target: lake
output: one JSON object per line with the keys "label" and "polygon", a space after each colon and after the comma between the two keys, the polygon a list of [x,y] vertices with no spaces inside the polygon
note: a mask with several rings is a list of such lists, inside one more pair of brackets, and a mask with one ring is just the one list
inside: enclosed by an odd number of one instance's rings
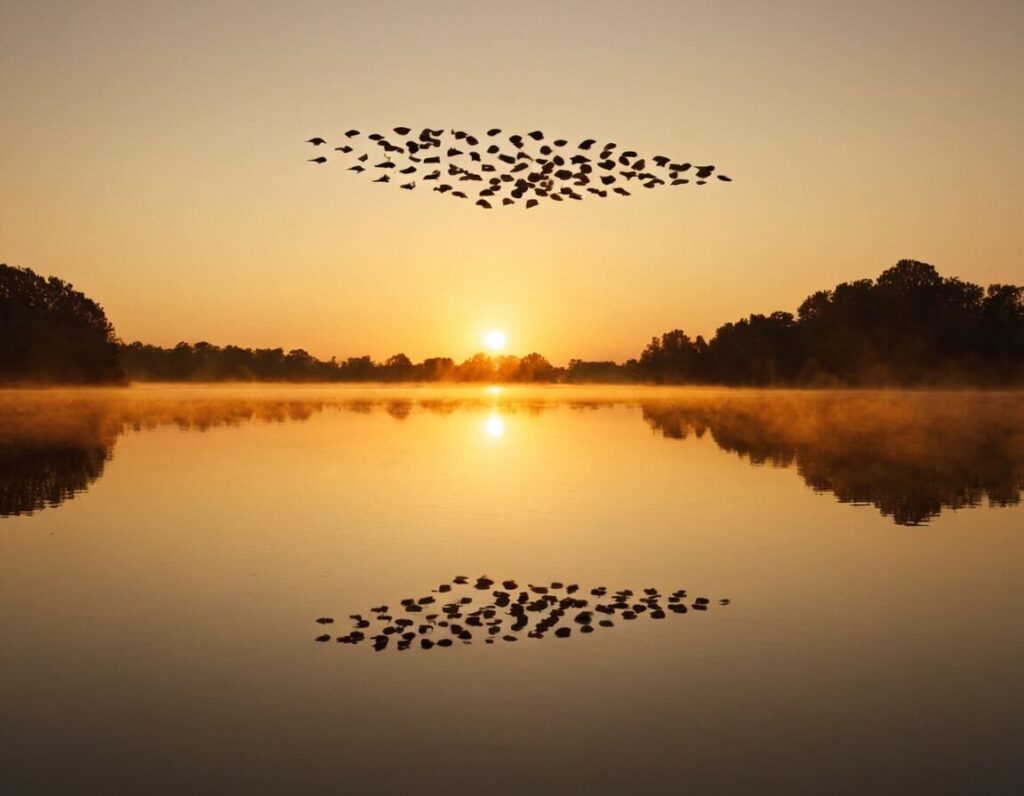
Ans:
{"label": "lake", "polygon": [[824,392],[594,387],[136,386],[125,390],[0,391],[0,790],[6,793],[757,793],[1019,793],[1024,786],[1024,577],[1024,400],[1016,392]]}

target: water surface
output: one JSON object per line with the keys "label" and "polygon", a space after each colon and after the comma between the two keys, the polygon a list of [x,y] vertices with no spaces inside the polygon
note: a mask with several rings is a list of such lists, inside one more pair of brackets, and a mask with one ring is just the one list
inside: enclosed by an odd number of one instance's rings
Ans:
{"label": "water surface", "polygon": [[[1022,598],[1024,415],[1019,393],[823,392],[549,388],[138,387],[126,390],[0,392],[0,782],[8,792],[293,792],[312,788],[367,792],[959,792],[1015,792],[1022,783],[1017,747],[1024,732]],[[580,635],[402,651],[313,641],[318,634],[346,632],[349,614],[423,595],[459,574],[538,584],[678,589],[710,598],[712,609]]]}

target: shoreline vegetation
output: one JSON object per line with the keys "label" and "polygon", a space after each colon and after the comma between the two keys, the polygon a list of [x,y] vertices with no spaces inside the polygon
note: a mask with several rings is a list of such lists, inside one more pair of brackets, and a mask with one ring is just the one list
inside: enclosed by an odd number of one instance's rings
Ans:
{"label": "shoreline vegetation", "polygon": [[812,293],[794,313],[755,314],[718,328],[709,341],[676,329],[653,338],[637,357],[622,363],[573,359],[565,366],[555,366],[537,352],[520,357],[479,353],[460,363],[448,357],[432,357],[415,364],[402,352],[379,362],[367,356],[320,360],[301,349],[259,349],[183,342],[171,348],[120,340],[100,305],[57,277],[43,278],[29,269],[0,265],[0,386],[115,385],[132,382],[479,383],[662,384],[761,387],[845,388],[854,387],[1018,387],[1024,385],[1024,287],[1002,284],[982,286],[941,276],[931,264],[903,259],[874,279],[862,279]]}

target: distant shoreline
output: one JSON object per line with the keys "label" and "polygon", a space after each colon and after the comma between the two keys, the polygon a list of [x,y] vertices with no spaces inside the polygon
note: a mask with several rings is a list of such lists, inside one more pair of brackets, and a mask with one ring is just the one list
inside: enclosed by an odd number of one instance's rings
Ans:
{"label": "distant shoreline", "polygon": [[926,393],[941,394],[992,393],[999,394],[1024,393],[1024,384],[981,385],[975,384],[899,385],[843,385],[837,386],[775,385],[753,386],[748,385],[594,382],[534,382],[530,383],[411,381],[297,381],[277,380],[156,381],[139,380],[123,383],[72,384],[50,383],[17,384],[0,382],[0,393],[67,392],[108,392],[114,394],[166,390],[227,391],[231,390],[252,391],[269,388],[353,391],[363,390],[377,392],[443,391],[490,392],[496,394],[564,391],[585,393],[589,388],[609,393],[675,393],[780,394],[791,393],[814,394],[843,393]]}
{"label": "distant shoreline", "polygon": [[720,326],[709,340],[674,329],[652,338],[638,356],[623,362],[570,359],[566,366],[556,366],[537,351],[520,356],[478,353],[461,362],[443,355],[414,362],[401,351],[379,362],[367,355],[321,360],[302,349],[260,348],[182,342],[170,348],[120,340],[101,306],[56,277],[45,279],[29,269],[0,265],[0,384],[123,384],[131,382],[185,383],[238,382],[277,383],[600,384],[641,385],[645,384],[809,388],[1001,388],[1024,386],[1024,287],[1005,284],[979,285],[941,276],[933,265],[902,259],[875,279],[860,279],[809,295],[794,313],[782,311],[754,315]]}

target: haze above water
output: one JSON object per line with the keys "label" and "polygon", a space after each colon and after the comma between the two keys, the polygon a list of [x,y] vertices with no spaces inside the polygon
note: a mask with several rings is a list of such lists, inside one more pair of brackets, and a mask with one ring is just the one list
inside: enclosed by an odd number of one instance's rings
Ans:
{"label": "haze above water", "polygon": [[[154,387],[119,390],[0,391],[0,784],[6,793],[61,787],[86,792],[296,792],[314,788],[359,792],[765,792],[1015,792],[1023,784],[1018,746],[1024,732],[1022,544],[1024,469],[1024,404],[1019,393],[733,391],[611,388]],[[350,630],[349,615],[427,594],[459,574],[528,584],[579,583],[585,597],[591,587],[680,589],[711,600],[709,609],[573,634],[402,651],[313,641],[325,629],[335,637]]]}

